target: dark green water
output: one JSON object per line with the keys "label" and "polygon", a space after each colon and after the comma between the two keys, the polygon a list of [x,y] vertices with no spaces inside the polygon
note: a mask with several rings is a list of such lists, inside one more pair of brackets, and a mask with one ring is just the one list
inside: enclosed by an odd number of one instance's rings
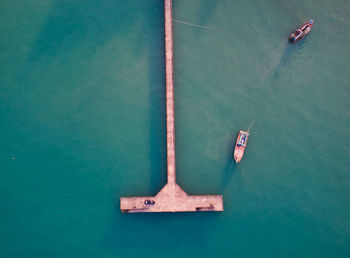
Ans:
{"label": "dark green water", "polygon": [[[0,257],[350,257],[350,148],[349,88],[350,72],[349,57],[350,2],[343,0],[278,1],[262,0],[244,1],[174,0],[174,18],[185,21],[215,28],[221,31],[202,29],[174,23],[177,173],[179,183],[190,194],[223,194],[225,211],[221,213],[121,214],[119,210],[119,197],[155,194],[166,181],[163,3],[155,0],[85,1],[4,1],[0,5],[0,176]],[[238,130],[246,128],[255,119],[243,161],[239,166],[232,166],[232,148]],[[296,46],[287,43],[288,34],[310,17],[316,21],[311,34]]]}

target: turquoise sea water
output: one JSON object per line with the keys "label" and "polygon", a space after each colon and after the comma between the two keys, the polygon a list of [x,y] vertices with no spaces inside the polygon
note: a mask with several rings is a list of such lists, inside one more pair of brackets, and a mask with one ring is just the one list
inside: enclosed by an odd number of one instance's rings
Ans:
{"label": "turquoise sea water", "polygon": [[[174,23],[177,178],[180,185],[190,194],[223,194],[225,211],[221,213],[133,214],[120,214],[118,197],[155,194],[166,181],[164,47],[163,2],[158,0],[80,1],[5,1],[0,3],[0,199],[0,257],[350,257],[350,141],[349,92],[350,70],[349,57],[350,2],[342,0],[279,1],[263,0],[242,1],[174,0],[174,18],[180,20],[218,29],[208,30]],[[248,127],[255,120],[244,158],[239,166],[232,165],[232,150],[237,132]],[[310,17],[316,21],[311,33],[297,45],[288,45],[287,36],[298,26]]]}

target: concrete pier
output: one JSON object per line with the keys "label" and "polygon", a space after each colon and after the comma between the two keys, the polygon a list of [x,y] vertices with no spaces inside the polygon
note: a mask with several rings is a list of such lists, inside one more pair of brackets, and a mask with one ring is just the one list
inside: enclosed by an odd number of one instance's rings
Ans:
{"label": "concrete pier", "polygon": [[164,0],[165,24],[165,48],[166,82],[166,113],[167,135],[167,184],[158,192],[156,196],[134,197],[120,197],[120,208],[123,213],[133,212],[175,212],[198,211],[223,211],[223,199],[222,195],[188,195],[176,182],[175,146],[175,122],[174,99],[173,54],[173,39],[172,16],[172,0]]}

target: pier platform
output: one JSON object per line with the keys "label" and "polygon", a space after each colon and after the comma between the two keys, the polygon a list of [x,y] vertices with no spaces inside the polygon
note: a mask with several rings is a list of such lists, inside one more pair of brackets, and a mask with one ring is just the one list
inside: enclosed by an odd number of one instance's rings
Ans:
{"label": "pier platform", "polygon": [[176,182],[175,148],[175,122],[174,99],[173,55],[173,39],[172,16],[172,0],[164,0],[165,24],[165,50],[166,82],[166,113],[167,135],[167,184],[160,190],[156,196],[136,197],[120,197],[120,208],[123,213],[141,212],[181,212],[204,211],[223,211],[223,195],[188,195]]}
{"label": "pier platform", "polygon": [[[166,184],[156,196],[142,197],[121,197],[121,211],[126,213],[127,212],[179,212],[212,211],[223,211],[223,200],[221,195],[189,195],[178,185],[176,183],[172,184]],[[151,203],[154,202],[154,204],[145,204],[146,200]]]}

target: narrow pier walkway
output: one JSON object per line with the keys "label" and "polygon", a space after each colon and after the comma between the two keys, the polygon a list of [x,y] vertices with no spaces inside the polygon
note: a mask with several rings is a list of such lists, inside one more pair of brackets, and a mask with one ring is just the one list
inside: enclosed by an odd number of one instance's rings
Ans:
{"label": "narrow pier walkway", "polygon": [[172,0],[164,0],[165,22],[165,39],[166,83],[166,112],[167,134],[167,183],[156,196],[140,197],[120,197],[120,208],[123,213],[133,212],[175,212],[198,211],[223,211],[223,199],[222,195],[188,195],[176,182],[175,148],[175,123],[174,100],[173,58],[173,39],[172,16]]}

